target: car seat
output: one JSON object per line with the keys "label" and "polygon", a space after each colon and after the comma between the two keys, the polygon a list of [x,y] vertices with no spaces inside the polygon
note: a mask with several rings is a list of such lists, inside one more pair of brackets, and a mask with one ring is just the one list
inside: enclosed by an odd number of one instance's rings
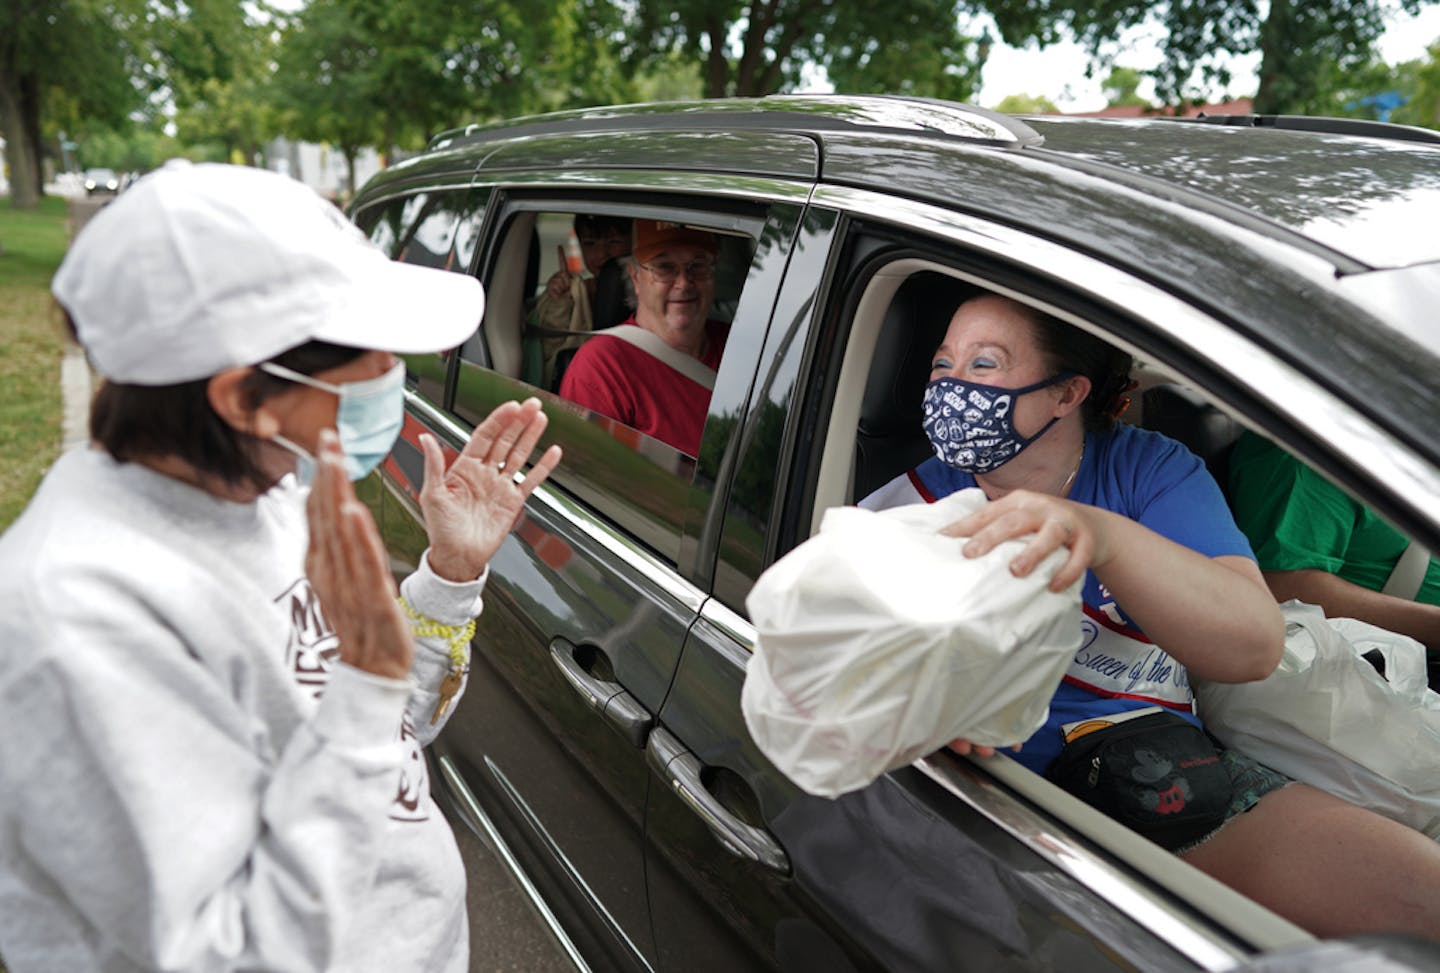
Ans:
{"label": "car seat", "polygon": [[592,312],[593,330],[600,330],[614,326],[626,320],[632,313],[631,301],[627,296],[627,280],[626,263],[629,257],[615,257],[606,261],[600,268],[596,276],[596,286]]}
{"label": "car seat", "polygon": [[975,287],[941,274],[921,271],[899,286],[890,304],[878,336],[863,397],[857,431],[852,499],[858,501],[933,453],[922,427],[922,402],[934,351],[942,340],[956,306],[976,293]]}
{"label": "car seat", "polygon": [[1203,460],[1211,474],[1228,498],[1228,468],[1233,447],[1242,431],[1242,426],[1193,390],[1176,384],[1160,384],[1145,390],[1142,396],[1143,425],[1180,442]]}

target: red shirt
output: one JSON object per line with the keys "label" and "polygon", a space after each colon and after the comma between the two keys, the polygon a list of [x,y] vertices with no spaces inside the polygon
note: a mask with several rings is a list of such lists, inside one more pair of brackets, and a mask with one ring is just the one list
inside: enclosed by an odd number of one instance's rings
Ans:
{"label": "red shirt", "polygon": [[[586,340],[564,372],[559,395],[626,424],[689,455],[696,457],[712,392],[641,349],[621,339],[605,334]],[[709,367],[718,370],[728,332],[728,324],[707,320],[707,353],[699,360]],[[638,327],[633,316],[623,324]]]}

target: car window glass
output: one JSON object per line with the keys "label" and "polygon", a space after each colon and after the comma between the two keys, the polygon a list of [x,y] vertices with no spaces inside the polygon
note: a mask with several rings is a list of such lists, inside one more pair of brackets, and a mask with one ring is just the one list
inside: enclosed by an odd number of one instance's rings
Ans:
{"label": "car window glass", "polygon": [[[358,213],[355,221],[376,245],[400,262],[464,273],[468,272],[483,216],[484,197],[472,194],[467,190],[446,190],[399,197]],[[446,350],[439,353],[400,355],[406,364],[408,381],[422,395],[436,403],[442,403],[450,351]]]}
{"label": "car window glass", "polygon": [[480,197],[476,190],[476,198],[472,198],[469,207],[471,216],[458,222],[454,233],[452,268],[460,272],[467,272],[473,267],[484,224],[483,217],[487,197]]}
{"label": "car window glass", "polygon": [[452,266],[452,246],[462,213],[463,192],[437,194],[426,205],[413,224],[410,210],[424,198],[423,194],[415,197],[402,213],[402,218],[409,230],[395,256],[403,262],[445,269],[468,270],[468,265]]}
{"label": "car window glass", "polygon": [[425,194],[395,198],[367,208],[355,214],[354,222],[383,253],[392,258],[406,226],[405,217],[417,211],[416,204],[423,205]]}
{"label": "car window glass", "polygon": [[[675,369],[692,367],[668,347],[651,350],[606,338],[622,346],[588,374],[602,384],[600,399],[564,381],[594,325],[608,327],[633,318],[637,301],[629,264],[630,216],[604,219],[600,232],[617,236],[614,255],[586,261],[577,252],[580,242],[575,211],[524,211],[511,214],[489,259],[486,314],[482,333],[462,347],[454,411],[469,422],[479,421],[498,400],[542,393],[552,423],[547,436],[564,447],[566,460],[551,480],[594,506],[647,547],[674,563],[687,513],[686,501],[711,393]],[[675,272],[674,293],[698,307],[712,291],[705,348],[713,364],[724,358],[710,340],[724,342],[751,267],[755,238],[730,226],[702,224],[691,217],[683,225],[715,244],[714,266],[704,253],[686,258],[704,267],[660,266],[660,273]],[[565,262],[569,286],[555,286],[563,301],[549,292],[552,281]],[[589,314],[575,311],[575,295],[584,287]],[[705,278],[695,286],[684,283],[694,272]],[[545,353],[553,352],[556,363],[546,368]],[[641,283],[659,293],[659,281]],[[608,306],[608,320],[593,316]],[[621,246],[618,227],[626,234]]]}

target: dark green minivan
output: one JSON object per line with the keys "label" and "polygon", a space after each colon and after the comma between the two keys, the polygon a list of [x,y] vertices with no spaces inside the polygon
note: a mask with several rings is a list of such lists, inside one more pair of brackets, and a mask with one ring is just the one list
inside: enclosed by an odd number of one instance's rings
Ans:
{"label": "dark green minivan", "polygon": [[[1440,550],[1440,154],[1433,132],[1304,118],[1106,120],[1007,116],[960,105],[889,97],[784,96],[763,99],[593,109],[452,131],[371,181],[352,204],[352,219],[394,258],[478,276],[488,293],[484,318],[466,343],[440,356],[409,356],[406,431],[369,492],[399,576],[420,556],[418,434],[428,430],[453,449],[497,401],[539,395],[566,456],[492,564],[468,692],[432,751],[431,782],[457,819],[492,843],[577,968],[601,970],[1267,970],[1440,968],[1437,949],[1393,938],[1322,942],[1095,812],[1005,756],[976,761],[943,750],[833,801],[804,794],[764,758],[747,734],[738,699],[755,638],[744,600],[760,571],[815,532],[825,509],[854,502],[928,455],[919,412],[931,353],[955,305],[983,289],[1041,308],[1130,352],[1138,363],[1136,402],[1123,419],[1176,436],[1222,475],[1230,446],[1245,428],[1277,443],[1431,550]],[[580,215],[665,221],[715,234],[713,316],[730,327],[696,456],[565,398],[553,374],[536,365],[535,306]]]}

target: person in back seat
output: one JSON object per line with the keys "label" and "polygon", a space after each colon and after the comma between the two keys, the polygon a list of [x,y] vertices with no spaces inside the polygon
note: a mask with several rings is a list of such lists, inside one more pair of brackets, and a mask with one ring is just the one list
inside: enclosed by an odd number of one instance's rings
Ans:
{"label": "person in back seat", "polygon": [[1266,581],[1278,602],[1295,599],[1322,607],[1327,616],[1355,618],[1416,639],[1427,647],[1432,687],[1440,674],[1440,561],[1418,551],[1410,556],[1421,557],[1408,584],[1392,576],[1408,547],[1406,537],[1286,451],[1249,431],[1238,441],[1231,457],[1229,481],[1232,507],[1238,524],[1249,538]]}
{"label": "person in back seat", "polygon": [[561,380],[560,395],[639,430],[691,456],[697,455],[714,380],[728,334],[728,325],[709,318],[715,290],[714,274],[719,242],[709,232],[665,221],[635,220],[633,258],[629,270],[637,301],[636,313],[619,327],[645,333],[595,335],[583,343]]}
{"label": "person in back seat", "polygon": [[[1049,584],[1057,592],[1082,579],[1082,640],[1062,683],[1051,696],[1046,724],[1024,742],[1016,760],[1039,773],[1077,764],[1091,774],[1065,788],[1085,801],[1100,780],[1152,812],[1125,822],[1193,865],[1319,936],[1395,931],[1440,938],[1440,845],[1420,832],[1288,778],[1235,750],[1210,746],[1191,702],[1190,675],[1227,683],[1263,679],[1277,667],[1283,647],[1284,621],[1217,486],[1198,457],[1160,433],[1113,422],[1129,379],[1130,357],[1084,332],[1008,298],[990,294],[961,304],[934,356],[924,403],[924,428],[937,455],[869,495],[860,506],[876,510],[935,499],[978,486],[990,502],[943,532],[965,539],[962,556],[980,557],[1008,539],[1028,541],[1009,566],[1016,576],[1027,575],[1058,549],[1069,555]],[[1114,760],[1090,759],[1088,731],[1116,725]],[[1183,833],[1173,823],[1203,807]],[[971,753],[969,741],[957,740],[953,749]]]}
{"label": "person in back seat", "polygon": [[631,221],[627,218],[590,214],[576,214],[572,225],[581,251],[582,274],[574,274],[569,271],[563,247],[559,251],[559,268],[548,280],[530,315],[530,323],[545,330],[537,336],[542,368],[541,385],[551,389],[558,355],[565,350],[578,348],[584,338],[546,332],[582,333],[616,324],[616,318],[595,322],[597,284],[603,267],[611,260],[624,260],[631,252]]}

